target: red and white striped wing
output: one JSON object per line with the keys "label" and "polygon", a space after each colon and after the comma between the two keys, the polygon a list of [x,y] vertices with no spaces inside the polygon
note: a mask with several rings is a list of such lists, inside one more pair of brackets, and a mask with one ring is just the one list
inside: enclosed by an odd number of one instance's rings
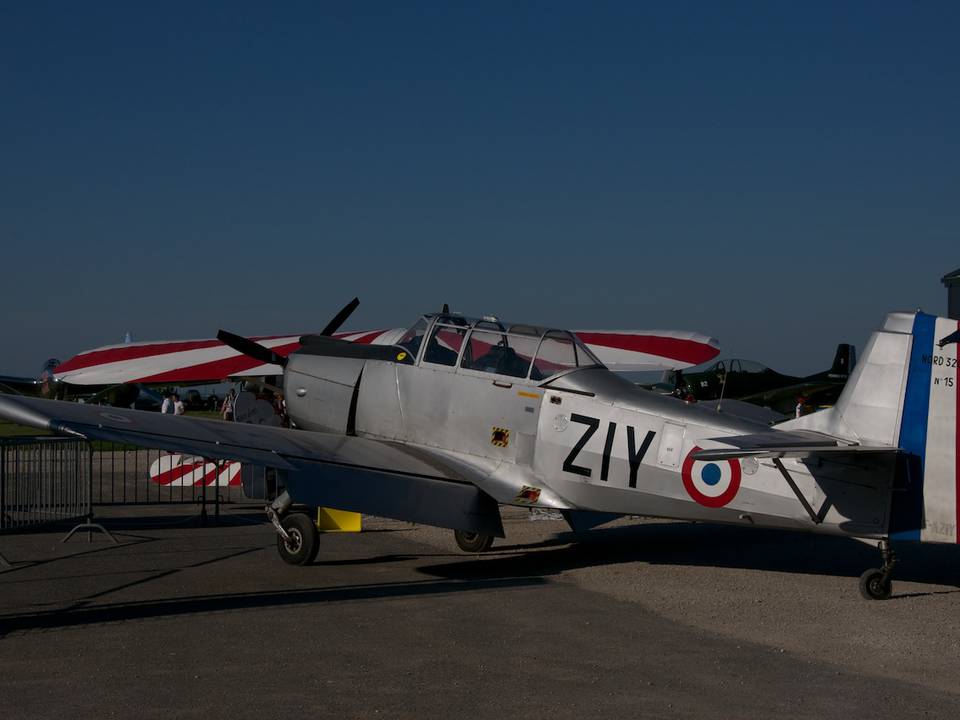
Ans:
{"label": "red and white striped wing", "polygon": [[605,331],[581,330],[576,332],[578,337],[609,369],[620,372],[659,370],[681,370],[712,360],[720,353],[719,340],[698,333],[683,331],[655,330],[611,330]]}
{"label": "red and white striped wing", "polygon": [[[281,375],[283,370],[278,365],[266,364],[242,354],[215,339],[145,342],[114,345],[83,352],[61,364],[54,371],[56,380],[77,385],[113,385],[127,383],[181,384],[219,382],[230,377]],[[338,333],[335,337],[365,344],[392,344],[404,330],[381,330],[377,331]],[[281,356],[286,356],[300,347],[299,339],[301,335],[256,337],[251,339],[273,350]]]}
{"label": "red and white striped wing", "polygon": [[[58,366],[54,372],[56,380],[77,385],[115,385],[124,383],[191,384],[218,382],[231,377],[281,375],[282,368],[250,358],[214,339],[144,342],[113,345],[82,352]],[[719,355],[719,343],[714,339],[697,333],[676,331],[617,330],[603,331],[575,331],[578,336],[600,360],[613,371],[629,371],[665,369],[684,369],[707,361]],[[363,344],[388,345],[395,343],[406,330],[401,329],[338,333],[333,337]],[[285,357],[300,347],[298,335],[250,338]]]}

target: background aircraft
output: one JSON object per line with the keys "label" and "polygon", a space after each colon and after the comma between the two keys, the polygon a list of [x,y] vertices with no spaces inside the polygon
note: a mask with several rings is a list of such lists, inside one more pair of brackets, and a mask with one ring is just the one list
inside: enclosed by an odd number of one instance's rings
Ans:
{"label": "background aircraft", "polygon": [[[111,387],[125,383],[151,385],[183,385],[220,382],[229,378],[280,376],[283,371],[279,364],[259,362],[216,339],[135,342],[108,346],[82,352],[57,366],[53,371],[56,381],[70,385]],[[619,371],[683,369],[707,362],[719,355],[719,342],[715,339],[695,332],[662,330],[577,330],[577,337],[610,368]],[[387,330],[338,332],[333,337],[362,345],[389,346],[405,333],[405,328]],[[250,338],[282,358],[299,349],[302,335],[275,335]]]}
{"label": "background aircraft", "polygon": [[799,397],[803,397],[804,413],[834,405],[856,364],[856,348],[849,344],[839,344],[830,369],[804,377],[785,375],[754,361],[733,358],[719,360],[705,370],[697,372],[672,371],[665,374],[664,381],[657,385],[658,389],[668,388],[681,396],[691,395],[698,401],[739,400],[768,408],[785,415],[793,416]]}
{"label": "background aircraft", "polygon": [[[158,411],[162,404],[161,388],[220,383],[227,380],[255,378],[261,380],[281,375],[282,367],[274,363],[260,363],[215,339],[133,342],[128,332],[123,343],[84,351],[62,363],[55,359],[47,360],[38,379],[0,376],[0,393],[85,401],[89,403]],[[610,330],[606,331],[580,331],[579,335],[609,366],[627,371],[690,367],[714,358],[719,352],[718,340],[698,333],[681,331]],[[364,345],[389,345],[404,333],[404,328],[386,330],[335,333],[337,338]],[[283,358],[300,348],[300,335],[258,337],[253,339]],[[191,409],[218,407],[217,397],[202,397],[194,390],[181,393]]]}
{"label": "background aircraft", "polygon": [[0,417],[67,435],[159,446],[204,458],[232,459],[276,469],[287,490],[268,508],[282,559],[293,564],[311,563],[318,550],[316,507],[330,507],[451,528],[463,550],[482,551],[503,534],[499,505],[559,509],[574,528],[587,528],[624,513],[826,533],[879,541],[883,564],[861,576],[860,591],[868,598],[889,598],[894,558],[890,539],[958,543],[958,406],[960,399],[956,342],[939,345],[958,330],[958,321],[916,313],[891,313],[873,337],[836,406],[771,428],[644,390],[605,368],[574,333],[487,318],[476,320],[445,314],[424,316],[390,346],[358,345],[323,334],[301,338],[301,348],[286,358],[250,339],[222,332],[218,337],[258,362],[282,365],[292,429],[176,417],[30,398],[0,397]]}
{"label": "background aircraft", "polygon": [[[159,410],[162,402],[162,396],[155,390],[145,385],[137,384],[106,385],[100,384],[72,384],[59,381],[56,376],[56,369],[63,364],[57,358],[50,358],[44,362],[38,376],[34,378],[0,375],[0,394],[7,394],[42,397],[53,399],[71,399],[100,404],[107,404],[119,407],[131,407],[143,410]],[[129,331],[125,336],[124,344],[130,344],[132,340]]]}
{"label": "background aircraft", "polygon": [[18,376],[0,375],[0,393],[4,393],[31,396],[54,397],[51,385],[54,381],[53,371],[61,362],[55,358],[49,358],[43,365],[37,377],[33,378]]}
{"label": "background aircraft", "polygon": [[[133,342],[129,331],[122,343],[84,351],[63,362],[53,359],[47,361],[38,379],[0,376],[0,393],[75,400],[96,404],[158,411],[162,404],[160,389],[218,383],[239,379],[271,379],[282,374],[282,367],[275,363],[261,363],[214,338],[209,339]],[[713,359],[720,352],[717,339],[693,332],[649,330],[595,330],[578,332],[578,336],[610,367],[623,371],[688,368]],[[405,328],[387,330],[338,332],[334,337],[363,345],[389,345],[402,335]],[[269,348],[281,358],[300,348],[300,335],[253,337],[257,343]],[[195,391],[185,391],[182,395],[191,409],[219,407],[216,396],[203,398]],[[357,307],[352,301],[343,311]]]}

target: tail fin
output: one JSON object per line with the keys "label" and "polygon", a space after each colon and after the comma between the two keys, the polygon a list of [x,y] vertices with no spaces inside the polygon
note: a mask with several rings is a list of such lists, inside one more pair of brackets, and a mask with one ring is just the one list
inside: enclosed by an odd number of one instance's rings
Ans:
{"label": "tail fin", "polygon": [[957,419],[960,396],[960,383],[958,355],[959,321],[918,312],[914,314],[896,313],[888,315],[883,327],[873,334],[835,407],[779,425],[783,429],[808,428],[869,445],[899,447],[903,458],[896,483],[903,490],[894,494],[889,531],[894,538],[957,543],[960,524],[960,428]]}
{"label": "tail fin", "polygon": [[829,372],[829,377],[840,379],[847,378],[854,368],[856,364],[856,349],[854,345],[843,343],[838,344],[834,360]]}

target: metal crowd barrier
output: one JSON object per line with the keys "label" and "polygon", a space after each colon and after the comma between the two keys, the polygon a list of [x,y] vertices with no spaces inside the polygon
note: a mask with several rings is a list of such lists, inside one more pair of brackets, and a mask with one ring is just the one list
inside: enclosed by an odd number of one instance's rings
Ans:
{"label": "metal crowd barrier", "polygon": [[[62,541],[67,542],[77,531],[100,531],[116,544],[116,540],[103,526],[93,522],[93,507],[99,505],[149,505],[175,503],[195,503],[199,505],[201,521],[207,523],[208,505],[219,522],[221,504],[253,501],[261,505],[274,499],[278,492],[275,471],[260,467],[243,466],[225,461],[214,461],[117,443],[57,437],[0,437],[0,534],[57,522],[75,520],[79,522]],[[0,568],[11,564],[0,553]]]}
{"label": "metal crowd barrier", "polygon": [[277,494],[275,473],[267,469],[149,449],[119,443],[55,437],[0,438],[0,533],[57,521],[85,518],[90,521],[93,506],[187,503],[212,506],[217,513],[221,504],[255,501],[260,504],[271,501]]}
{"label": "metal crowd barrier", "polygon": [[120,505],[146,505],[190,503],[228,504],[252,500],[261,503],[272,500],[277,495],[271,470],[221,461],[205,460],[201,458],[157,449],[147,449],[121,443],[94,440],[91,444],[92,503],[99,506]]}
{"label": "metal crowd barrier", "polygon": [[0,533],[54,522],[88,518],[91,511],[90,480],[90,445],[85,441],[69,438],[46,437],[0,438]]}

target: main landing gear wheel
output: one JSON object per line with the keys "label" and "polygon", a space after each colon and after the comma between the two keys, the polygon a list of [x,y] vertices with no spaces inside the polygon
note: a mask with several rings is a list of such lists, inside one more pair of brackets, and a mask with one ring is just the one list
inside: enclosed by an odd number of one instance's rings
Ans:
{"label": "main landing gear wheel", "polygon": [[465,552],[476,553],[485,552],[491,548],[494,540],[493,536],[456,530],[454,536],[458,547]]}
{"label": "main landing gear wheel", "polygon": [[869,569],[861,575],[859,583],[860,592],[864,598],[874,600],[885,600],[890,598],[892,593],[892,586],[891,577],[893,569],[897,561],[889,540],[885,537],[879,544],[883,561],[882,567],[878,569]]}
{"label": "main landing gear wheel", "polygon": [[298,512],[289,514],[281,520],[281,525],[289,537],[289,542],[278,534],[277,541],[278,553],[283,561],[292,565],[304,565],[312,563],[316,557],[319,547],[319,533],[313,519],[305,513]]}

